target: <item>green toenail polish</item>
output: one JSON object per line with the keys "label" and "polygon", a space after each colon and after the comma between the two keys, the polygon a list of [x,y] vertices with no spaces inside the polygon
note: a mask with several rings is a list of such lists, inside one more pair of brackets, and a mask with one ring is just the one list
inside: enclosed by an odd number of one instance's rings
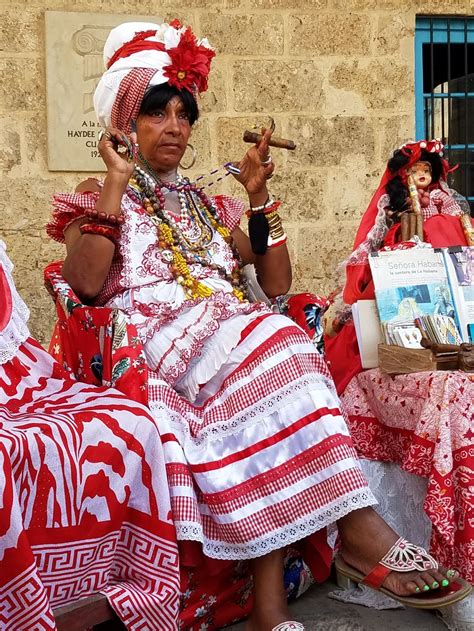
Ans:
{"label": "green toenail polish", "polygon": [[441,584],[443,587],[447,587],[449,584],[449,580],[445,579],[443,579]]}
{"label": "green toenail polish", "polygon": [[455,570],[449,569],[446,574],[448,578],[453,578],[455,576],[456,572]]}
{"label": "green toenail polish", "polygon": [[424,591],[429,591],[430,589],[429,585],[425,584],[423,588]]}
{"label": "green toenail polish", "polygon": [[420,592],[421,591],[419,587],[417,585],[415,591],[418,592]]}
{"label": "green toenail polish", "polygon": [[436,581],[435,580],[432,584],[432,588],[435,589],[439,587],[439,583]]}

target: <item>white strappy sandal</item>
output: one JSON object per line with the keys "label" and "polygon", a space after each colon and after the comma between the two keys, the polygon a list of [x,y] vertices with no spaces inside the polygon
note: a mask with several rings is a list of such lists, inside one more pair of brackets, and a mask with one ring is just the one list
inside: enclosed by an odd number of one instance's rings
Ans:
{"label": "white strappy sandal", "polygon": [[305,631],[304,627],[301,623],[294,621],[288,621],[281,623],[272,629],[272,631]]}
{"label": "white strappy sandal", "polygon": [[436,609],[459,602],[471,593],[471,585],[458,576],[453,576],[449,584],[443,588],[438,588],[409,596],[401,596],[382,586],[383,582],[391,571],[401,572],[438,570],[438,562],[422,548],[400,537],[386,554],[375,566],[369,574],[365,576],[355,568],[349,565],[340,557],[336,557],[335,564],[337,572],[357,583],[361,583],[392,598],[405,605],[416,608],[425,609]]}

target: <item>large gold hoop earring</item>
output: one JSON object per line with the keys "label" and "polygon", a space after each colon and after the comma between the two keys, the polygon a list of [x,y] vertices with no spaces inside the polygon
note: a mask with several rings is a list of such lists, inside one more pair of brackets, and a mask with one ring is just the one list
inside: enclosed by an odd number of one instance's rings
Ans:
{"label": "large gold hoop earring", "polygon": [[191,149],[192,153],[192,158],[190,164],[185,166],[181,164],[181,161],[179,164],[180,168],[184,170],[187,170],[193,167],[196,161],[197,157],[197,152],[194,146],[190,143],[188,143],[186,147]]}

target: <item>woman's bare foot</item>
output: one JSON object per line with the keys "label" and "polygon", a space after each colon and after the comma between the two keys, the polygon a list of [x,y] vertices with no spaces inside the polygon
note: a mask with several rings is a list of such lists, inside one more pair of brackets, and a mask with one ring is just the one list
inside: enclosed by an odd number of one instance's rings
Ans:
{"label": "woman's bare foot", "polygon": [[246,624],[245,631],[270,631],[280,623],[290,620],[291,617],[287,608],[279,610],[269,608],[265,612],[261,608],[257,611],[254,606],[251,615]]}
{"label": "woman's bare foot", "polygon": [[252,560],[252,569],[254,584],[253,594],[254,602],[251,615],[246,626],[246,631],[270,631],[277,625],[290,619],[283,579],[283,550],[277,550],[264,556]]}
{"label": "woman's bare foot", "polygon": [[[400,538],[372,508],[365,508],[354,511],[337,522],[342,545],[340,553],[346,563],[360,571],[363,575],[367,575],[395,543]],[[458,573],[440,568],[438,570],[403,572],[391,571],[382,583],[385,588],[400,596],[409,596],[413,594],[440,588],[446,588],[451,580]]]}

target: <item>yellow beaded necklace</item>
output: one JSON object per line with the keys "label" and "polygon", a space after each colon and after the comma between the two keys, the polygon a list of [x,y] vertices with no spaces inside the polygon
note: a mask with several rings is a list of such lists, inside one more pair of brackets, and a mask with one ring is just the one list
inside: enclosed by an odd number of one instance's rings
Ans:
{"label": "yellow beaded necklace", "polygon": [[[211,209],[211,202],[206,198],[199,212],[190,204],[193,220],[204,225],[211,230],[210,239],[207,235],[194,241],[189,241],[176,224],[163,212],[164,206],[164,197],[159,189],[153,190],[144,175],[136,172],[130,180],[131,187],[138,192],[142,204],[155,225],[158,233],[158,247],[162,250],[163,258],[169,263],[169,268],[175,279],[183,288],[187,299],[207,298],[213,294],[214,290],[192,276],[188,263],[198,262],[217,271],[232,284],[232,294],[241,301],[246,301],[246,287],[240,272],[239,265],[236,265],[229,276],[224,268],[207,260],[207,246],[212,240],[212,230],[218,232],[228,245],[233,249],[235,259],[240,260],[236,250],[229,230],[218,221]],[[186,193],[192,194],[194,187],[186,182]],[[203,193],[198,194],[199,201],[203,202]],[[204,219],[199,214],[204,214]],[[158,190],[161,194],[157,195]]]}

